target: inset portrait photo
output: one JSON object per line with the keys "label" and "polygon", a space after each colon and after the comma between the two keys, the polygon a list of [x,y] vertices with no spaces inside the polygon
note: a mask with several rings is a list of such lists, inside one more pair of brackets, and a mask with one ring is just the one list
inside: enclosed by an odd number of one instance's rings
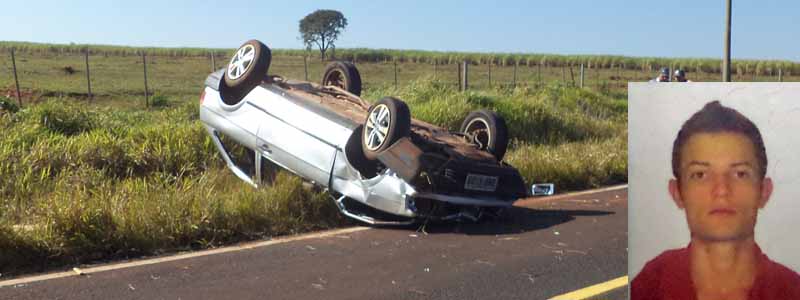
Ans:
{"label": "inset portrait photo", "polygon": [[629,245],[628,275],[631,280],[631,299],[800,299],[800,201],[800,83],[706,83],[672,84],[629,83]]}

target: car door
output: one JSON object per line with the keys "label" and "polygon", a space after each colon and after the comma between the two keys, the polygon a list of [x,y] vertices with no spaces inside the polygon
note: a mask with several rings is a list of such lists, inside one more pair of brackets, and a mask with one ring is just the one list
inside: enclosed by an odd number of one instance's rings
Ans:
{"label": "car door", "polygon": [[268,110],[261,108],[265,113],[264,118],[260,120],[257,135],[257,150],[265,157],[296,174],[323,186],[328,185],[337,147],[324,139],[325,127],[330,125],[318,116],[291,103],[284,101],[276,103],[271,103]]}

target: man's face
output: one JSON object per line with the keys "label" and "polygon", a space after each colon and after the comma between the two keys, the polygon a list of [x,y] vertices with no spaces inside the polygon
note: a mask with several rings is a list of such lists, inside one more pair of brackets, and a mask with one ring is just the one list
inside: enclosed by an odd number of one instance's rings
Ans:
{"label": "man's face", "polygon": [[753,143],[743,134],[722,132],[723,133],[701,133],[691,136],[681,149],[680,176],[679,181],[672,179],[669,184],[670,192],[677,205],[685,210],[688,224],[693,237],[708,241],[732,241],[752,237],[757,217],[757,211],[765,205],[772,191],[772,183],[769,178],[761,179]]}

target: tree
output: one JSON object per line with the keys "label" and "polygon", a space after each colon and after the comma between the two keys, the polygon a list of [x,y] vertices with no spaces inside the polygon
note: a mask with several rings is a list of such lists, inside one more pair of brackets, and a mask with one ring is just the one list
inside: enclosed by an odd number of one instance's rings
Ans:
{"label": "tree", "polygon": [[315,46],[319,49],[321,55],[321,59],[324,60],[326,51],[331,47],[335,48],[334,43],[343,29],[347,26],[347,20],[340,11],[333,10],[317,10],[312,13],[304,17],[299,23],[299,30],[304,43],[308,50]]}

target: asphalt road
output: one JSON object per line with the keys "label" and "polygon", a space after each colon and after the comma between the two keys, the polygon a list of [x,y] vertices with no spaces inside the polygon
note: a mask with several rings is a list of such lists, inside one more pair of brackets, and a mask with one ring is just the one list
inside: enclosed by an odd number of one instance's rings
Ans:
{"label": "asphalt road", "polygon": [[[430,224],[424,228],[368,228],[329,233],[322,237],[300,238],[269,244],[246,244],[229,251],[162,262],[120,268],[111,264],[106,271],[84,267],[86,274],[52,274],[50,279],[9,284],[0,280],[0,299],[346,299],[546,299],[625,276],[627,265],[627,188],[578,195],[520,200],[502,219],[479,224]],[[600,295],[602,299],[627,299],[627,285]]]}

